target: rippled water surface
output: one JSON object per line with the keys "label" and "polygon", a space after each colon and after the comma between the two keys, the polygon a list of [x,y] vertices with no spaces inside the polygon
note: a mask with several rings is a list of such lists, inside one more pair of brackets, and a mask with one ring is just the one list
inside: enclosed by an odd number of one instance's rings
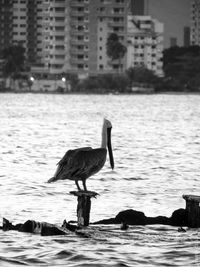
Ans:
{"label": "rippled water surface", "polygon": [[[87,182],[88,189],[98,192],[100,196],[92,201],[91,221],[98,220],[115,216],[119,211],[131,208],[144,212],[148,216],[154,216],[161,215],[170,216],[175,209],[186,207],[181,194],[200,194],[200,175],[199,171],[200,153],[200,95],[194,95],[78,95],[0,94],[0,218],[5,217],[14,223],[24,222],[29,219],[54,223],[61,225],[63,220],[76,220],[76,199],[68,193],[76,188],[74,182],[66,180],[51,184],[45,183],[55,172],[56,164],[68,149],[86,146],[99,147],[101,142],[101,130],[103,117],[109,118],[113,125],[112,135],[115,163],[115,170],[111,171],[108,160],[100,172],[93,177],[89,178]],[[131,226],[128,231],[121,231],[117,225],[109,226],[90,226],[86,231],[90,233],[90,238],[82,238],[71,233],[67,236],[48,237],[12,231],[4,232],[0,231],[0,266],[15,266],[19,265],[40,266],[117,266],[200,266],[200,235],[198,229],[188,229],[186,233],[179,233],[176,227],[164,226]]]}

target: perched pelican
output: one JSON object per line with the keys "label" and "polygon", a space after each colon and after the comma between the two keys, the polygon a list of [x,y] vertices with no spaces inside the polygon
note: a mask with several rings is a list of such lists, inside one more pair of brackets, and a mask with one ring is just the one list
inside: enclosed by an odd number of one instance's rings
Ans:
{"label": "perched pelican", "polygon": [[56,171],[54,177],[48,180],[49,183],[54,182],[58,180],[66,180],[64,179],[74,180],[77,187],[80,192],[81,189],[79,185],[77,181],[81,180],[83,185],[84,190],[87,191],[86,183],[86,179],[100,171],[104,165],[106,160],[107,150],[107,146],[108,148],[111,168],[114,169],[114,162],[111,143],[111,133],[112,125],[110,121],[106,119],[104,119],[102,130],[102,136],[101,147],[94,149],[90,147],[85,147],[67,151],[63,158],[58,162],[58,166]]}

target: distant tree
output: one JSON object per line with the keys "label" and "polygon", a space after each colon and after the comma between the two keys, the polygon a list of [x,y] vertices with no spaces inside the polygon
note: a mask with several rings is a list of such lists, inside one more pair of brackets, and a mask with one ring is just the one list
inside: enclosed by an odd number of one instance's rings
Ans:
{"label": "distant tree", "polygon": [[131,87],[133,83],[133,82],[144,83],[148,83],[153,84],[157,82],[159,78],[155,75],[153,71],[150,70],[143,66],[139,67],[130,67],[126,72],[126,73],[129,79]]}
{"label": "distant tree", "polygon": [[20,74],[18,73],[24,70],[25,58],[25,50],[22,46],[18,45],[14,45],[4,49],[2,52],[3,59],[4,61],[3,68],[3,72],[6,77],[12,76],[14,79],[17,74]]}
{"label": "distant tree", "polygon": [[117,34],[115,33],[111,33],[108,38],[107,40],[106,47],[107,51],[107,55],[112,61],[117,60],[119,60],[119,69],[121,66],[121,61],[125,54],[126,54],[127,50],[127,49],[119,40],[119,38]]}
{"label": "distant tree", "polygon": [[126,92],[128,87],[128,82],[127,77],[123,74],[118,75],[110,74],[103,74],[105,75],[101,75],[98,79],[98,84],[101,86],[99,87],[106,90],[104,91],[122,92]]}
{"label": "distant tree", "polygon": [[180,89],[181,90],[190,89],[194,90],[195,89],[199,90],[200,88],[200,48],[199,46],[192,46],[188,47],[173,47],[165,50],[164,53],[163,59],[164,67],[164,71],[166,79],[170,80],[172,84],[177,84]]}

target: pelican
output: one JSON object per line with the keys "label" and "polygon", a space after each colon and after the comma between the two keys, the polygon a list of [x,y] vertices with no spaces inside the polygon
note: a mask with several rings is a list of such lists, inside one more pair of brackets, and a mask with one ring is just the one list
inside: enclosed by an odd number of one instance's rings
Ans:
{"label": "pelican", "polygon": [[56,171],[53,177],[47,181],[50,183],[59,180],[66,180],[64,179],[74,180],[79,192],[81,190],[78,181],[82,180],[84,191],[87,191],[86,183],[86,179],[100,171],[104,165],[106,161],[107,151],[107,147],[109,152],[110,164],[111,168],[114,169],[114,162],[112,150],[111,139],[111,133],[112,125],[110,121],[106,119],[103,120],[102,135],[101,147],[94,149],[90,147],[85,147],[67,151],[62,159],[58,162],[58,166]]}

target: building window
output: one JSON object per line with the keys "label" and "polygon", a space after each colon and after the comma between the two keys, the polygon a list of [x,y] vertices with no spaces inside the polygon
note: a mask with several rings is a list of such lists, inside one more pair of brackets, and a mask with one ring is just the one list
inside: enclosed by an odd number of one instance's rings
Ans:
{"label": "building window", "polygon": [[84,69],[84,65],[83,64],[79,64],[77,65],[78,69]]}
{"label": "building window", "polygon": [[57,45],[56,44],[55,49],[60,50],[64,50],[65,47],[62,45]]}
{"label": "building window", "polygon": [[121,14],[124,13],[124,8],[113,8],[113,13],[117,14]]}
{"label": "building window", "polygon": [[55,36],[55,40],[60,41],[64,41],[65,37],[63,36]]}
{"label": "building window", "polygon": [[[65,20],[65,18],[63,17],[55,17],[55,21],[60,21],[64,22]],[[49,19],[47,18],[46,18],[47,20]]]}
{"label": "building window", "polygon": [[77,59],[83,59],[84,57],[84,55],[82,54],[78,55],[77,54]]}
{"label": "building window", "polygon": [[79,40],[79,41],[84,39],[84,36],[83,36],[79,35],[81,36],[77,36],[77,40]]}
{"label": "building window", "polygon": [[105,12],[105,7],[100,7],[99,11],[101,12]]}

